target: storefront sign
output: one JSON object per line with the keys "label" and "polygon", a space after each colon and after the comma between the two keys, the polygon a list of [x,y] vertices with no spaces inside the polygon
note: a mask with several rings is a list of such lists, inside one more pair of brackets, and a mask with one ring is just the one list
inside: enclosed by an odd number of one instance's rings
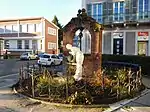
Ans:
{"label": "storefront sign", "polygon": [[141,41],[147,41],[149,38],[149,33],[147,32],[138,32],[138,40]]}

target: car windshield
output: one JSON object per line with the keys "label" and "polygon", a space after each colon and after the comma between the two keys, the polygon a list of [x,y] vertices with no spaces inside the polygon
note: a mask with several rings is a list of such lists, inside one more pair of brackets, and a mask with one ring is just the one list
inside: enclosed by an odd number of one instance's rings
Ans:
{"label": "car windshield", "polygon": [[28,55],[28,53],[24,53],[21,55]]}
{"label": "car windshield", "polygon": [[57,56],[62,57],[63,57],[63,54],[60,54]]}
{"label": "car windshield", "polygon": [[40,56],[40,57],[44,54],[46,53],[39,53],[38,56]]}
{"label": "car windshield", "polygon": [[48,55],[41,55],[41,58],[50,58],[50,56]]}

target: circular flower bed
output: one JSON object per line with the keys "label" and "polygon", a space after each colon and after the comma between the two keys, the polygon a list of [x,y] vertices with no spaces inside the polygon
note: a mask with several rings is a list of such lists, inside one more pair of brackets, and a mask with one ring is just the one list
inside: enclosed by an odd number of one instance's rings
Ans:
{"label": "circular flower bed", "polygon": [[98,79],[97,76],[99,73],[94,73],[92,78],[87,78],[85,73],[85,75],[81,81],[76,82],[73,78],[71,74],[75,71],[74,67],[70,66],[66,75],[62,76],[55,76],[45,69],[42,70],[42,72],[36,72],[39,70],[33,70],[26,74],[24,74],[28,76],[22,76],[21,74],[21,77],[16,88],[18,92],[28,96],[31,97],[42,100],[50,102],[69,104],[81,105],[86,104],[84,105],[95,104],[108,104],[116,102],[123,99],[135,97],[137,95],[145,88],[142,83],[141,80],[141,74],[140,70],[135,72],[131,71],[131,69],[114,69],[106,68],[102,70],[102,73]]}

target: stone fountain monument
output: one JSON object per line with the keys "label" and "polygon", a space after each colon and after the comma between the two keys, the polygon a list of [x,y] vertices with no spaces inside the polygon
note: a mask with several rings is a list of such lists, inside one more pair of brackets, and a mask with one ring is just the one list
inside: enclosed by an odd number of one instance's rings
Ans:
{"label": "stone fountain monument", "polygon": [[[63,50],[65,55],[71,54],[73,55],[77,54],[76,53],[79,55],[76,55],[76,61],[80,60],[78,61],[81,61],[76,63],[81,63],[76,65],[76,72],[74,76],[74,77],[76,80],[80,80],[82,76],[81,73],[82,75],[81,65],[83,61],[84,75],[85,73],[86,77],[93,77],[94,73],[100,72],[99,73],[99,75],[101,75],[101,71],[102,55],[102,34],[103,26],[100,24],[96,22],[96,20],[88,16],[87,15],[85,9],[83,9],[78,11],[77,17],[72,18],[64,28],[63,37]],[[71,50],[70,54],[69,52],[69,50]],[[76,49],[75,51],[72,49]],[[75,54],[73,54],[74,52]]]}

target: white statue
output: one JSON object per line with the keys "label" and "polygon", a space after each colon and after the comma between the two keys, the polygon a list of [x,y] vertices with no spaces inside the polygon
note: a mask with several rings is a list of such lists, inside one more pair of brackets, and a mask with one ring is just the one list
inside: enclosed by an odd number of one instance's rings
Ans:
{"label": "white statue", "polygon": [[82,66],[84,59],[84,55],[80,50],[78,47],[74,47],[70,44],[68,44],[67,43],[66,48],[71,51],[68,53],[74,56],[75,56],[76,60],[76,71],[74,77],[75,80],[78,81],[82,79]]}

